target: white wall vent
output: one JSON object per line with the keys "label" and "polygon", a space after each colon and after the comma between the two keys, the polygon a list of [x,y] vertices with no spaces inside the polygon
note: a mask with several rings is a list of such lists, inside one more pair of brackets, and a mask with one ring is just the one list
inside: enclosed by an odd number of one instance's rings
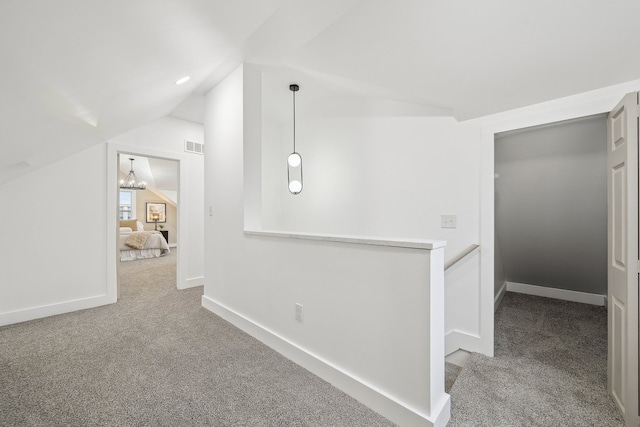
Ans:
{"label": "white wall vent", "polygon": [[185,140],[185,151],[187,152],[204,155],[204,144]]}

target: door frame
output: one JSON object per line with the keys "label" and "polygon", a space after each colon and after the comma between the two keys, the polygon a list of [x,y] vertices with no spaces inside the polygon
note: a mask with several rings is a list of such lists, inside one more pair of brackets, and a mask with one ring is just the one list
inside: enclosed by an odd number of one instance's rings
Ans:
{"label": "door frame", "polygon": [[636,92],[640,89],[640,79],[622,84],[514,110],[475,120],[481,126],[480,209],[480,244],[482,249],[480,263],[480,312],[481,352],[492,357],[494,353],[494,322],[495,274],[494,269],[495,207],[494,203],[495,187],[495,134],[503,132],[583,117],[598,114],[609,113],[627,93]]}
{"label": "door frame", "polygon": [[[185,221],[186,217],[182,214],[185,210],[183,205],[186,180],[185,156],[180,154],[158,150],[142,146],[127,145],[107,142],[107,204],[108,208],[107,217],[107,294],[111,302],[116,302],[118,298],[118,284],[117,275],[119,226],[118,197],[119,190],[118,179],[118,171],[119,167],[118,158],[119,154],[126,154],[170,160],[178,162],[178,185],[176,231],[176,244],[178,248],[185,248],[189,244],[187,235],[182,231],[187,229]],[[177,289],[186,289],[186,275],[185,260],[181,253],[183,251],[177,250],[176,271]]]}
{"label": "door frame", "polygon": [[480,269],[480,348],[474,350],[489,356],[494,356],[494,306],[495,290],[494,263],[495,211],[494,203],[495,181],[494,177],[495,171],[495,134],[529,127],[542,125],[599,114],[609,113],[626,93],[640,90],[640,80],[633,81],[572,96],[525,107],[472,120],[470,123],[478,123],[481,132],[480,167],[480,244],[481,248]]}

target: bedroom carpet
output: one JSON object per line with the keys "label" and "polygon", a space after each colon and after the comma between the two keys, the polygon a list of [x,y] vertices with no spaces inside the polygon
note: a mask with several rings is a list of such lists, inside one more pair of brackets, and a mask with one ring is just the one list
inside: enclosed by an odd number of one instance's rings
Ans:
{"label": "bedroom carpet", "polygon": [[175,289],[175,251],[170,256],[157,259],[132,261],[120,265],[120,299],[117,304],[61,315],[0,328],[0,426],[381,426],[392,426],[389,421],[238,329],[201,307],[202,287],[179,291]]}
{"label": "bedroom carpet", "polygon": [[599,426],[625,426],[607,390],[607,310],[601,307],[507,292],[495,315],[495,357],[491,358],[475,353],[467,360],[451,389],[452,417],[449,426]]}

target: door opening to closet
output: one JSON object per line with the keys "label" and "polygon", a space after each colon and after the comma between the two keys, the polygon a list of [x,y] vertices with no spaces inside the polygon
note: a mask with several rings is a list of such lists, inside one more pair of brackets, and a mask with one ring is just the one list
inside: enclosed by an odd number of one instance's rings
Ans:
{"label": "door opening to closet", "polygon": [[496,287],[506,284],[506,291],[518,292],[603,305],[607,292],[607,200],[606,113],[547,125],[496,134],[495,139],[495,233]]}
{"label": "door opening to closet", "polygon": [[[538,395],[542,401],[550,390],[563,390],[563,396],[600,396],[587,404],[598,408],[598,416],[620,419],[607,391],[608,314],[606,308],[608,279],[607,182],[607,114],[600,114],[577,119],[497,134],[495,140],[495,289],[496,296],[495,327],[495,359],[514,361],[514,368],[505,373],[505,388],[512,381],[522,386],[522,402]],[[575,420],[580,425],[582,402],[573,405],[568,402],[565,409],[569,412],[575,411]],[[519,390],[514,390],[510,398],[517,400]]]}

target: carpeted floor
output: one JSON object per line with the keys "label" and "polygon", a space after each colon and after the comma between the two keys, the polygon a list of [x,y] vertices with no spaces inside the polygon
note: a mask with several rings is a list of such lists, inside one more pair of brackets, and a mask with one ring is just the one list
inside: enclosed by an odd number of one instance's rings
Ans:
{"label": "carpeted floor", "polygon": [[495,357],[491,358],[475,353],[469,358],[451,388],[452,414],[449,426],[511,426],[624,426],[623,422],[607,390],[606,380],[607,364],[607,313],[605,308],[508,292],[495,315]]}
{"label": "carpeted floor", "polygon": [[120,263],[120,299],[117,304],[8,326],[0,328],[0,426],[375,426],[392,426],[389,421],[231,325],[201,307],[202,287],[179,291],[175,289],[175,249],[169,257]]}

